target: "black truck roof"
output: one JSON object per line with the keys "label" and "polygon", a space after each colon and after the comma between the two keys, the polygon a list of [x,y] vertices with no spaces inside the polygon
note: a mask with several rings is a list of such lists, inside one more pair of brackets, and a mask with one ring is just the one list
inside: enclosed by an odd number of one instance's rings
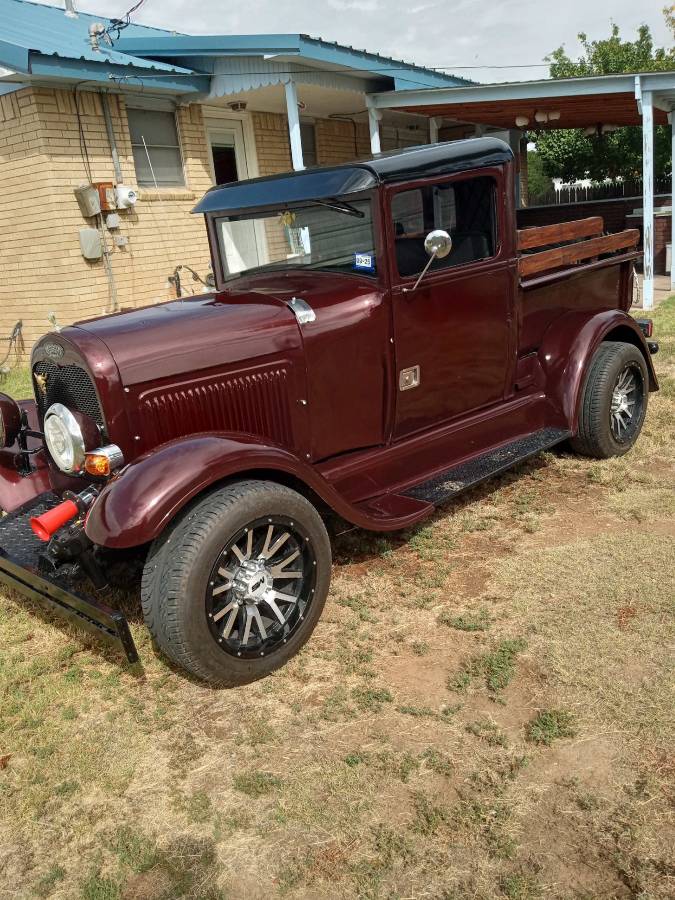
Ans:
{"label": "black truck roof", "polygon": [[342,197],[374,188],[381,184],[406,181],[429,176],[439,176],[501,164],[513,159],[513,153],[506,143],[496,138],[484,137],[424,145],[378,154],[375,158],[329,167],[320,167],[215,186],[208,191],[192,211],[196,213],[224,212],[267,206],[282,205],[310,200]]}

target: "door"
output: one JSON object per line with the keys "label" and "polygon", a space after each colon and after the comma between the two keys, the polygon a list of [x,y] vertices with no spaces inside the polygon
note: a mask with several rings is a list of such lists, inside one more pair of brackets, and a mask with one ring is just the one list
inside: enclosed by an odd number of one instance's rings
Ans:
{"label": "door", "polygon": [[[246,179],[249,175],[242,122],[224,120],[218,123],[214,120],[208,127],[207,131],[210,151],[210,162],[213,183],[220,185]],[[263,264],[267,261],[267,253],[265,236],[252,221],[242,221],[233,223],[223,230],[223,247],[227,259],[228,271],[233,274],[252,267]]]}
{"label": "door", "polygon": [[[394,437],[399,437],[464,416],[504,399],[510,350],[513,285],[512,268],[503,251],[498,228],[497,201],[503,189],[497,173],[456,178],[399,190],[390,195],[392,270],[392,291],[397,381]],[[436,227],[448,232],[454,242],[449,256],[434,261],[416,289],[414,284],[429,259],[424,248],[425,235]]]}

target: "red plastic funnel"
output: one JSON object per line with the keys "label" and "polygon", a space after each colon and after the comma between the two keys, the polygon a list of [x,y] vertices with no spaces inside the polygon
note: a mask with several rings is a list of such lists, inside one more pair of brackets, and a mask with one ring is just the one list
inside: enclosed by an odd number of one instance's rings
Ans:
{"label": "red plastic funnel", "polygon": [[37,517],[30,518],[30,524],[33,531],[43,542],[48,542],[53,534],[64,525],[78,514],[78,507],[76,503],[71,500],[66,500],[50,510]]}

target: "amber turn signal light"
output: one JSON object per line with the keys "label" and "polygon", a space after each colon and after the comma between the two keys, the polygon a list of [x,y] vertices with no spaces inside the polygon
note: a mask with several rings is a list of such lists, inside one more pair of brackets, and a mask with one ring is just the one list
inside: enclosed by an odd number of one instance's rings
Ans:
{"label": "amber turn signal light", "polygon": [[87,452],[85,456],[84,469],[88,474],[97,477],[108,477],[116,469],[123,465],[124,459],[122,452],[116,445],[109,445]]}

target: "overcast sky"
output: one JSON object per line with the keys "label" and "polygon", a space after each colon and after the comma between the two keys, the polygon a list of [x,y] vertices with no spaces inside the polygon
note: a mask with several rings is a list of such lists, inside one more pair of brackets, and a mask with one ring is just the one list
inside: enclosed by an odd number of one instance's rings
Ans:
{"label": "overcast sky", "polygon": [[[661,10],[667,0],[640,2],[633,0],[503,0],[494,3],[481,0],[335,0],[241,0],[232,3],[221,0],[147,0],[133,21],[188,33],[234,34],[269,33],[304,33],[427,66],[438,67],[481,82],[528,79],[547,76],[547,67],[539,65],[547,54],[563,43],[572,57],[578,54],[577,32],[585,31],[591,39],[608,36],[611,20],[620,26],[623,36],[633,38],[640,23],[650,24],[657,46],[668,46],[670,39]],[[78,9],[111,17],[122,15],[136,0],[74,0]],[[64,5],[58,0],[50,0],[49,5]]]}

